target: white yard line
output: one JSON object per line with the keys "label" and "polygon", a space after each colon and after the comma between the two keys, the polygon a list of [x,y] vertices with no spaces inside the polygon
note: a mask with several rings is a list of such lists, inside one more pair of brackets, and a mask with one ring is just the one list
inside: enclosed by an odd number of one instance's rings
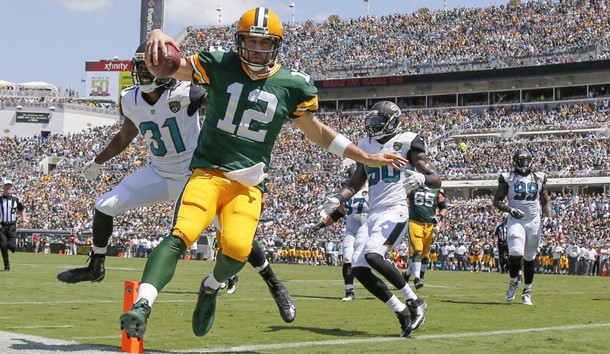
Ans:
{"label": "white yard line", "polygon": [[[174,353],[213,353],[236,352],[249,352],[265,350],[272,350],[292,348],[300,348],[314,346],[323,346],[344,345],[364,343],[373,343],[399,341],[404,341],[404,338],[396,337],[384,337],[380,338],[355,339],[347,340],[333,340],[312,342],[287,343],[263,345],[254,345],[231,347],[227,347],[208,349],[195,349],[170,351]],[[484,332],[471,332],[447,334],[429,335],[414,335],[412,339],[419,340],[459,338],[485,336],[502,335],[520,333],[540,332],[549,331],[558,331],[580,329],[603,327],[610,327],[610,323],[601,323],[599,324],[593,324],[571,325],[552,327],[531,328],[527,329],[504,330]]]}
{"label": "white yard line", "polygon": [[[103,354],[120,352],[120,348],[85,344],[81,344],[75,341],[67,341],[22,334],[0,331],[0,345],[3,354],[47,354],[51,352],[77,354]],[[274,344],[247,345],[232,347],[225,347],[164,351],[164,353],[213,353],[236,352],[248,352],[270,350],[278,350],[292,348],[303,348],[313,346],[331,346],[400,341],[406,340],[398,337],[382,337],[376,338],[318,341]],[[557,331],[610,327],[610,323],[600,323],[598,324],[584,324],[534,328],[480,332],[471,332],[429,335],[415,335],[412,340],[454,339],[459,338],[515,334],[522,333]],[[145,349],[145,354],[153,354],[158,352],[150,351]]]}

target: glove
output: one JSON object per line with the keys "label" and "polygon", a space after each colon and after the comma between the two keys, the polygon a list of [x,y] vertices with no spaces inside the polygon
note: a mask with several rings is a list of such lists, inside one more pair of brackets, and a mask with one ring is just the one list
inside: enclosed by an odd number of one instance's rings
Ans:
{"label": "glove", "polygon": [[405,170],[407,177],[404,181],[403,186],[406,190],[408,192],[415,189],[422,187],[425,183],[425,175],[416,171],[409,170]]}
{"label": "glove", "polygon": [[305,224],[305,229],[312,232],[315,232],[319,230],[324,227],[322,222],[318,223],[310,223],[306,225]]}
{"label": "glove", "polygon": [[93,160],[88,163],[85,166],[82,172],[82,176],[86,179],[92,181],[96,179],[100,173],[101,165],[100,165]]}
{"label": "glove", "polygon": [[432,221],[435,225],[443,221],[443,219],[442,215],[436,215],[432,217]]}
{"label": "glove", "polygon": [[323,204],[318,207],[319,212],[321,216],[323,219],[325,218],[339,207],[342,198],[339,194],[335,194],[335,195],[326,198]]}
{"label": "glove", "polygon": [[524,212],[520,210],[515,208],[511,208],[510,213],[511,216],[516,219],[522,219],[524,215]]}

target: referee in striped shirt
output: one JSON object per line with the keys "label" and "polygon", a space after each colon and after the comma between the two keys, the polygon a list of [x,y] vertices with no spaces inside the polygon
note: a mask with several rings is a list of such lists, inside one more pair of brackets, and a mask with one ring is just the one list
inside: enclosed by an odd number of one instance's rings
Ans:
{"label": "referee in striped shirt", "polygon": [[8,250],[14,253],[16,248],[16,214],[18,211],[21,215],[22,222],[27,222],[27,219],[24,205],[19,200],[19,198],[13,196],[13,183],[9,180],[4,180],[3,185],[3,193],[0,197],[0,249],[4,263],[4,271],[10,271],[9,255]]}

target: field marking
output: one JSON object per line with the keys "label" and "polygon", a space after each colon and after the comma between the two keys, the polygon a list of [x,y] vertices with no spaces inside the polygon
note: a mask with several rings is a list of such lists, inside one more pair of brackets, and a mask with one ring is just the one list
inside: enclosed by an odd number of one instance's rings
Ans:
{"label": "field marking", "polygon": [[[106,354],[110,352],[116,352],[119,348],[97,345],[79,343],[73,340],[60,340],[31,335],[0,331],[0,348],[4,348],[2,354],[21,354],[25,351],[29,354],[47,354],[51,351],[56,352],[69,352],[73,354]],[[327,346],[402,341],[406,339],[397,337],[380,337],[375,338],[340,340],[332,340],[291,343],[248,345],[239,346],[182,350],[170,350],[159,352],[151,350],[145,350],[148,354],[159,353],[212,353],[235,352],[246,352],[306,347],[311,346]],[[586,324],[507,330],[502,330],[483,332],[471,332],[414,336],[413,340],[449,339],[498,335],[504,335],[535,332],[556,331],[610,327],[610,323],[599,323],[597,324]],[[117,335],[110,338],[119,338]]]}
{"label": "field marking", "polygon": [[30,326],[18,326],[6,327],[9,329],[33,329],[52,328],[74,328],[74,326],[72,325],[32,325]]}
{"label": "field marking", "polygon": [[[331,340],[312,342],[302,342],[261,345],[249,345],[233,347],[180,350],[171,350],[172,353],[214,353],[237,352],[251,352],[256,351],[306,347],[311,346],[324,346],[341,345],[365,343],[373,343],[399,341],[404,341],[404,338],[396,337],[383,337],[379,338],[356,339],[346,340]],[[427,335],[415,336],[411,339],[419,340],[440,339],[449,339],[497,335],[504,335],[508,334],[566,330],[581,329],[604,327],[610,327],[610,323],[601,323],[597,324],[590,324],[572,325],[509,330],[503,330],[484,332],[469,332],[449,334]]]}

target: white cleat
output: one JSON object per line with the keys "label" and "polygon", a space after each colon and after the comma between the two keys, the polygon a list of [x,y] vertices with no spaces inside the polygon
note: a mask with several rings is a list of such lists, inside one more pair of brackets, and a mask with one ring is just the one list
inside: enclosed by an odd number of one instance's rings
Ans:
{"label": "white cleat", "polygon": [[531,289],[525,289],[523,292],[522,296],[521,294],[522,302],[524,305],[533,306],[533,303],[531,297]]}
{"label": "white cleat", "polygon": [[342,298],[342,301],[346,302],[350,301],[355,300],[355,293],[353,292],[347,292],[345,297]]}

